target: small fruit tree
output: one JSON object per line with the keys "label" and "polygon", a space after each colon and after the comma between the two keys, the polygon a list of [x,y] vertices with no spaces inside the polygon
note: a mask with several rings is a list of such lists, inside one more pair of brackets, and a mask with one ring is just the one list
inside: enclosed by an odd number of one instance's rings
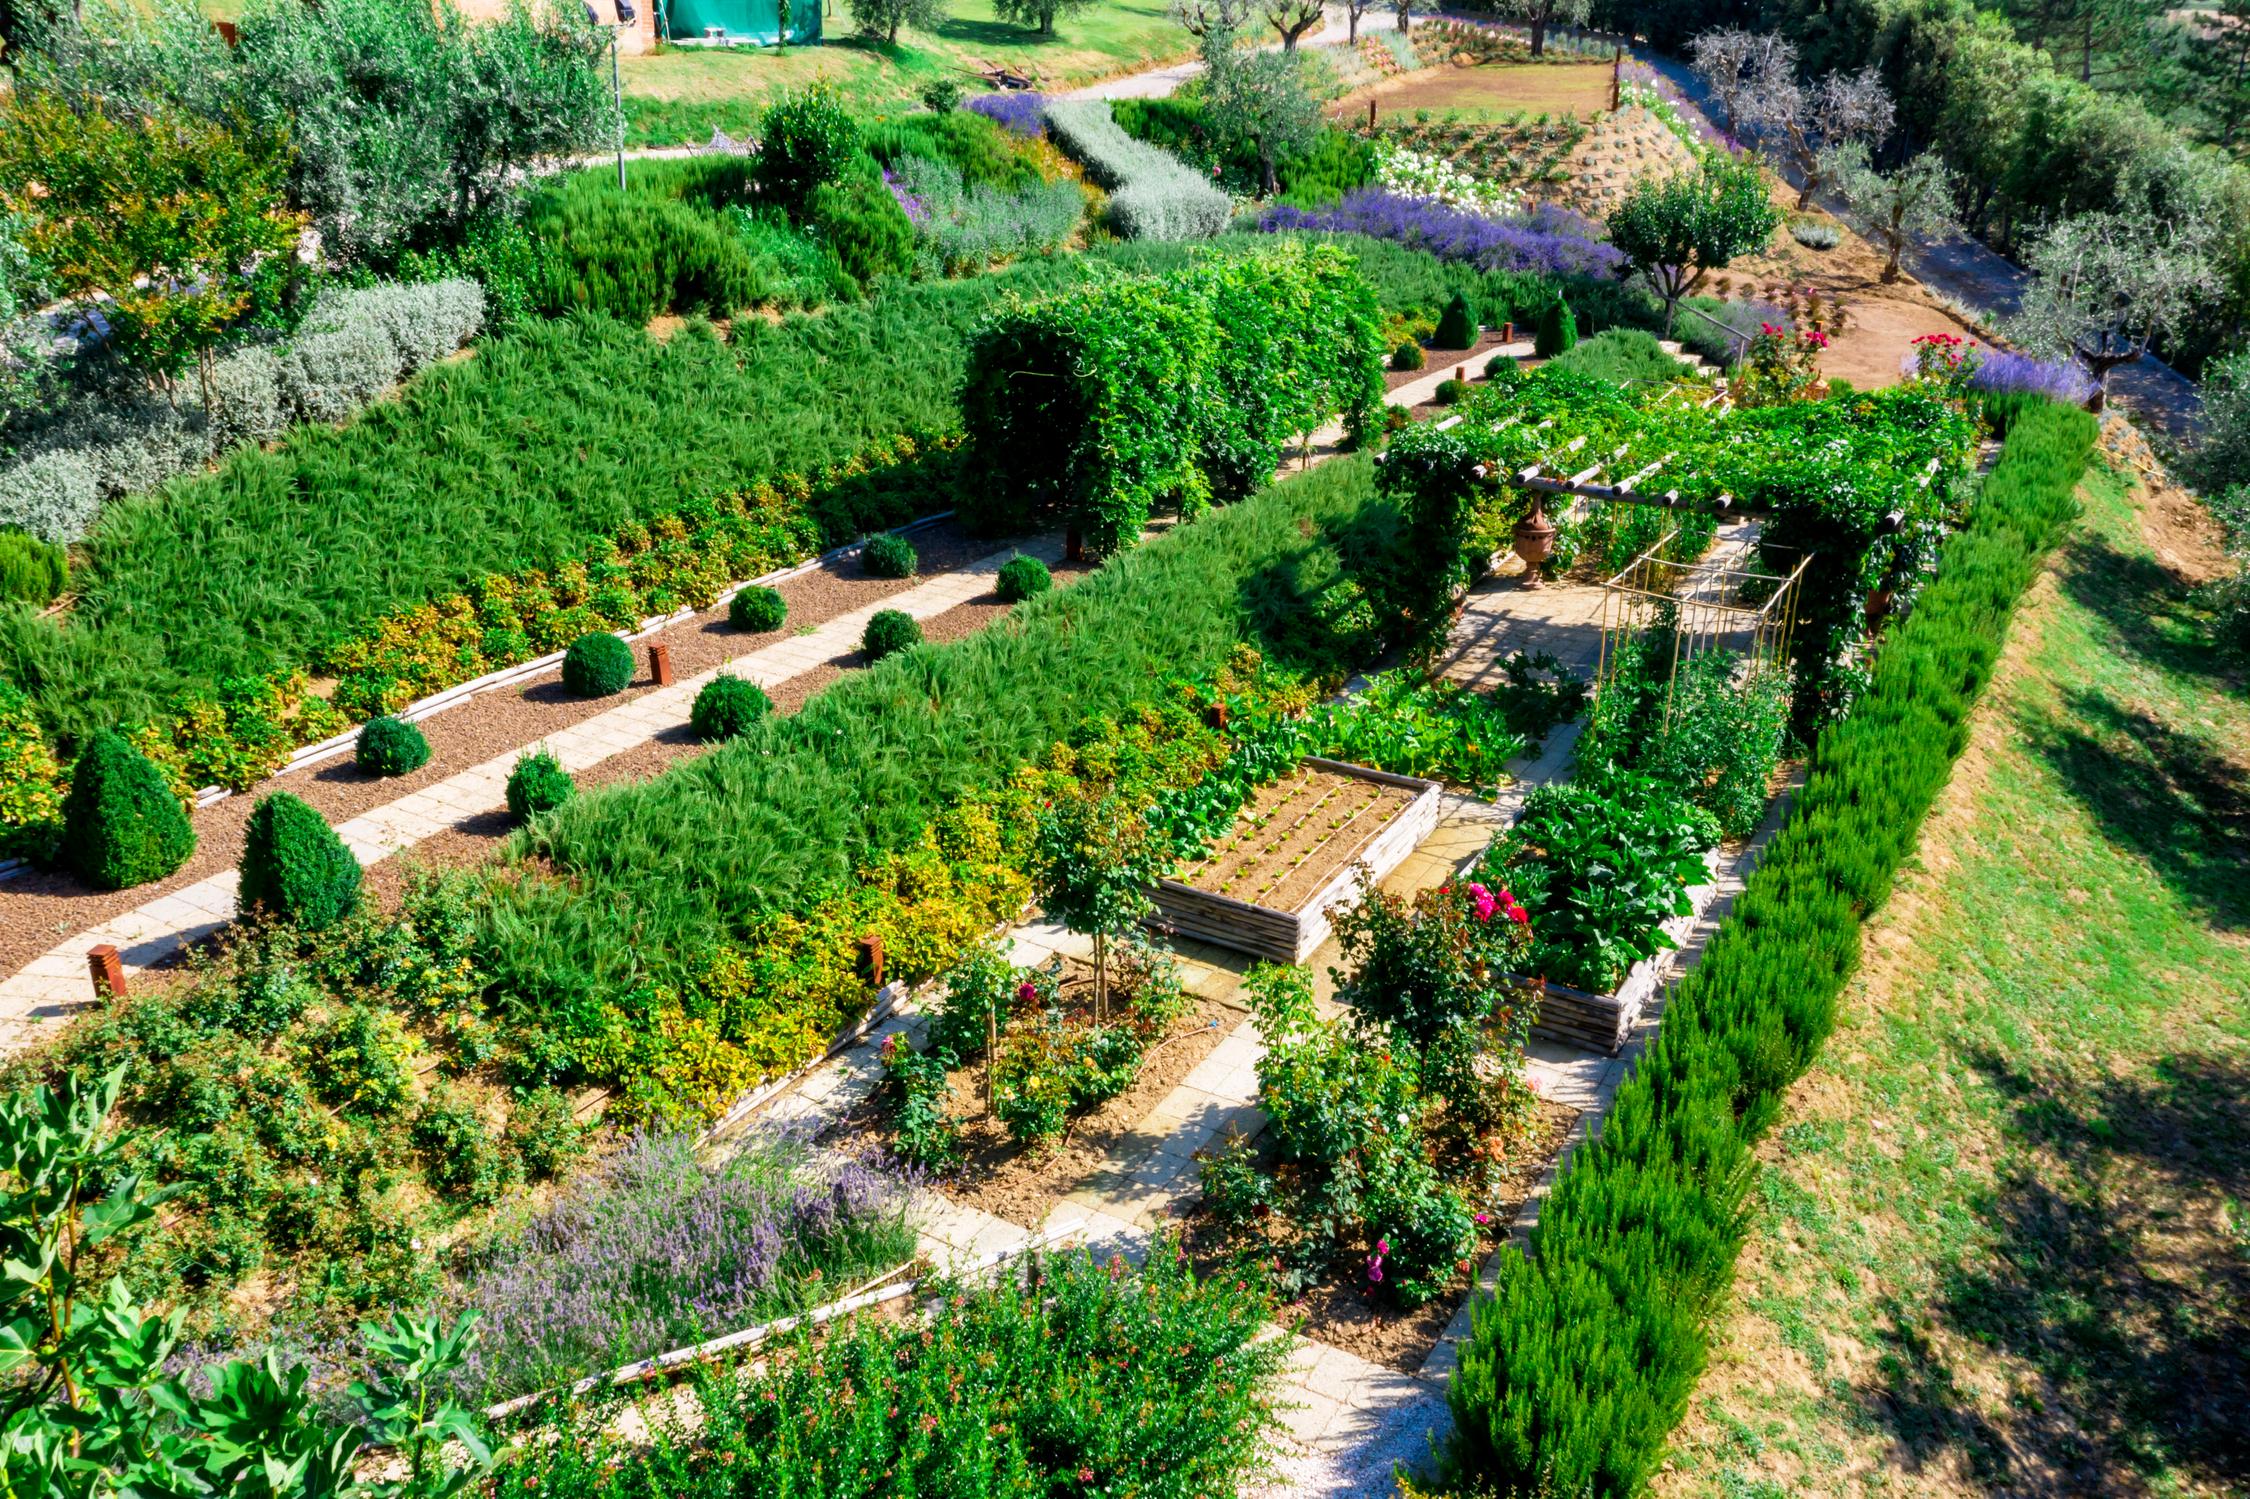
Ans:
{"label": "small fruit tree", "polygon": [[1116,794],[1066,796],[1041,812],[1036,848],[1038,893],[1043,910],[1071,931],[1091,938],[1094,946],[1096,1023],[1107,1022],[1108,948],[1112,939],[1125,937],[1151,908],[1148,888],[1166,872],[1169,861],[1141,816]]}

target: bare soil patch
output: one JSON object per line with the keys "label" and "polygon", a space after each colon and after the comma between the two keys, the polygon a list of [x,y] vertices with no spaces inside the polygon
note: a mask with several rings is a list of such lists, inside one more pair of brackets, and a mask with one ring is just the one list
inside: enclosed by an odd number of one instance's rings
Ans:
{"label": "bare soil patch", "polygon": [[1495,118],[1519,113],[1590,116],[1609,107],[1611,68],[1607,62],[1491,63],[1463,66],[1443,62],[1350,93],[1329,108],[1334,118],[1365,120],[1370,99],[1382,116],[1426,110],[1436,113],[1457,112],[1465,118]]}
{"label": "bare soil patch", "polygon": [[1302,766],[1259,790],[1239,814],[1231,831],[1212,845],[1203,860],[1180,871],[1177,879],[1190,887],[1278,911],[1292,911],[1320,891],[1412,803],[1415,794],[1405,788]]}

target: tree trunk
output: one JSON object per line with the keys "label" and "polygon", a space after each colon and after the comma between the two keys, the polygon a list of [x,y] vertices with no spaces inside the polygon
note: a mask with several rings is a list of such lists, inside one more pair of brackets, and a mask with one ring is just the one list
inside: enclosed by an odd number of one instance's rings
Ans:
{"label": "tree trunk", "polygon": [[1360,14],[1357,9],[1348,10],[1347,17],[1347,45],[1356,48],[1357,30]]}
{"label": "tree trunk", "polygon": [[1547,13],[1543,10],[1532,18],[1531,26],[1530,49],[1533,58],[1544,57],[1547,22]]}
{"label": "tree trunk", "polygon": [[1107,984],[1106,979],[1106,934],[1097,930],[1093,937],[1095,969],[1095,1018],[1097,1026],[1106,1023]]}
{"label": "tree trunk", "polygon": [[1261,163],[1263,188],[1261,197],[1271,198],[1279,190],[1275,162],[1271,154],[1261,152]]}

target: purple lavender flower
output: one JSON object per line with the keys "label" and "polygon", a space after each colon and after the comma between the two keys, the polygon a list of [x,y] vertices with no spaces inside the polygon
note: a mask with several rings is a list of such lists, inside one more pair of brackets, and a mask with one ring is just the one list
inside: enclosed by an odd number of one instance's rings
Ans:
{"label": "purple lavender flower", "polygon": [[1047,101],[1044,95],[1035,91],[1003,91],[972,97],[964,107],[992,120],[997,124],[1017,134],[1042,139],[1045,133],[1044,110]]}
{"label": "purple lavender flower", "polygon": [[1613,247],[1576,230],[1590,226],[1566,213],[1542,210],[1521,218],[1500,219],[1371,187],[1350,192],[1335,208],[1309,211],[1280,205],[1267,211],[1257,226],[1265,232],[1300,231],[1361,234],[1394,241],[1485,270],[1564,276],[1607,276],[1621,273],[1624,257]]}
{"label": "purple lavender flower", "polygon": [[[1987,350],[1969,382],[1972,389],[1992,394],[2021,392],[2043,395],[2065,404],[2082,405],[2093,395],[2094,383],[2077,365],[2067,361],[2041,359],[2009,351]],[[1911,372],[1913,358],[1909,355],[1906,369]]]}
{"label": "purple lavender flower", "polygon": [[910,222],[918,228],[925,226],[930,222],[930,212],[925,202],[908,190],[907,186],[888,167],[881,170],[882,180]]}

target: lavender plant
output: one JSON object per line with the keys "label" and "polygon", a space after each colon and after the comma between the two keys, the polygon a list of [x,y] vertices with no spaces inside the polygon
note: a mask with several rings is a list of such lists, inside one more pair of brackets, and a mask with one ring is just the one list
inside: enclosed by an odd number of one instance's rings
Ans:
{"label": "lavender plant", "polygon": [[1970,389],[1989,394],[2025,393],[2041,395],[2070,405],[2083,405],[2094,393],[2096,382],[2076,365],[2066,360],[2046,360],[2010,351],[1988,350],[1969,379]]}
{"label": "lavender plant", "polygon": [[1044,138],[1046,95],[1033,91],[1005,91],[978,96],[969,100],[965,107],[971,112],[982,115],[1014,133],[1033,138]]}
{"label": "lavender plant", "polygon": [[1617,251],[1584,231],[1592,228],[1574,216],[1543,213],[1517,218],[1501,218],[1377,188],[1362,188],[1346,195],[1336,207],[1317,211],[1280,205],[1267,211],[1257,225],[1264,232],[1301,231],[1360,234],[1395,242],[1483,270],[1559,276],[1614,276],[1624,261]]}
{"label": "lavender plant", "polygon": [[822,1158],[800,1135],[778,1133],[760,1136],[719,1162],[706,1161],[692,1136],[641,1136],[606,1164],[600,1173],[487,1251],[459,1291],[459,1301],[480,1313],[486,1336],[458,1376],[463,1392],[485,1402],[536,1390],[823,1303],[914,1253],[915,1235],[905,1218],[916,1177],[874,1163]]}
{"label": "lavender plant", "polygon": [[959,167],[921,156],[905,156],[884,174],[915,226],[920,255],[929,271],[954,275],[984,269],[1001,260],[1058,246],[1075,231],[1086,207],[1084,195],[1073,181],[1039,182],[1012,193],[984,184],[965,184]]}

